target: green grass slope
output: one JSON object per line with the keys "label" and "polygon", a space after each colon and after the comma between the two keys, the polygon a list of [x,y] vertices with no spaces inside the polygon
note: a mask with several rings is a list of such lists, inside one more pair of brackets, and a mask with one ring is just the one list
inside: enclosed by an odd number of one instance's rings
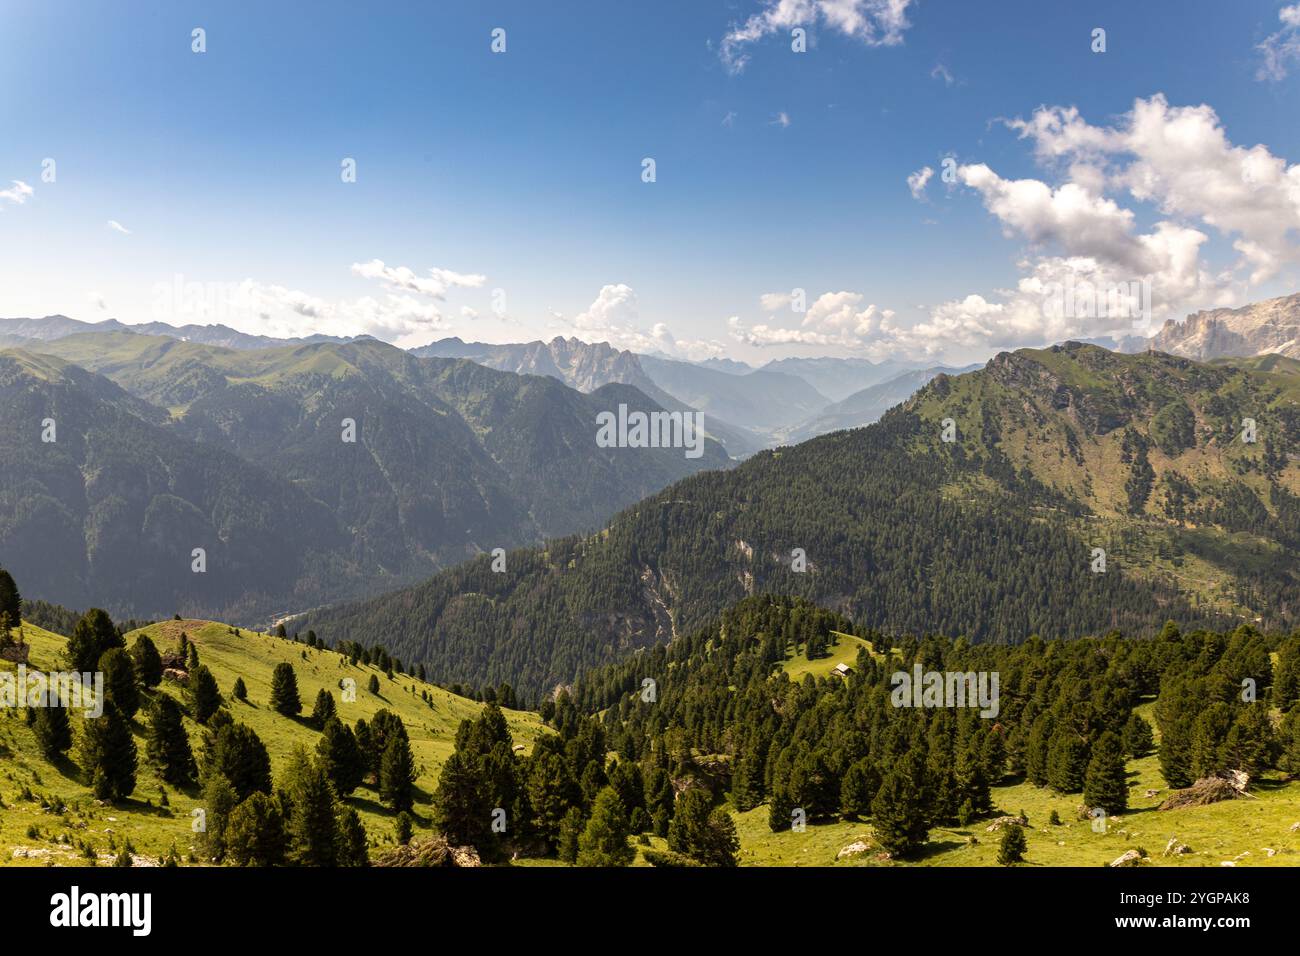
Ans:
{"label": "green grass slope", "polygon": [[[443,762],[452,750],[455,731],[462,719],[476,716],[482,705],[399,673],[391,680],[371,666],[352,666],[344,655],[245,630],[236,635],[225,624],[190,620],[161,622],[127,635],[128,648],[139,633],[148,633],[161,651],[171,647],[183,629],[196,646],[202,662],[213,672],[234,719],[251,727],[268,747],[276,780],[297,745],[314,750],[320,734],[305,721],[320,688],[334,692],[340,718],[350,725],[385,708],[400,716],[407,728],[418,772],[415,812],[417,831],[429,827],[430,800]],[[103,865],[128,842],[144,864],[166,853],[173,843],[183,861],[197,841],[191,829],[191,811],[200,806],[198,789],[182,790],[166,787],[168,807],[160,806],[164,786],[144,758],[146,717],[142,706],[134,727],[139,759],[136,788],[129,799],[118,807],[95,802],[76,762],[76,743],[67,760],[53,765],[40,754],[21,709],[0,710],[0,865],[89,865],[83,846]],[[285,718],[268,708],[272,670],[281,661],[293,664],[305,712],[300,719]],[[360,813],[373,848],[391,840],[395,815],[380,804],[373,788],[363,786],[346,801]],[[29,669],[59,670],[65,638],[24,623],[23,637],[31,646]],[[529,749],[543,728],[533,713],[505,711],[515,742]],[[356,680],[356,702],[344,702],[337,683],[345,676]],[[244,678],[249,702],[234,701],[230,693],[236,677]],[[203,728],[186,718],[186,725],[197,757]],[[155,692],[181,697],[181,686],[166,680]],[[81,716],[72,712],[74,740],[80,742]],[[371,674],[379,676],[379,694],[366,690]],[[0,669],[16,670],[12,663],[0,662]],[[421,700],[421,691],[428,691],[432,702]]]}

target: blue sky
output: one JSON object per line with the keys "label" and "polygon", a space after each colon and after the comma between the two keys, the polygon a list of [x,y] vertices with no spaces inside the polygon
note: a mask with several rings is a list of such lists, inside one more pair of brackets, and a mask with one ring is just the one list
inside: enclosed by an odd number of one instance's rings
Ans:
{"label": "blue sky", "polygon": [[[1153,319],[1295,291],[1300,240],[1300,7],[1277,2],[971,3],[960,0],[751,0],[633,3],[76,3],[8,2],[0,29],[0,233],[0,314],[211,322],[275,334],[370,333],[410,346],[447,335],[502,342],[565,334],[693,358],[723,353],[757,362],[789,354],[930,355],[954,360],[1132,325],[1077,316],[1043,318],[1042,287],[1065,277],[1115,284],[1152,276]],[[807,29],[808,52],[790,50],[794,25]],[[206,53],[191,52],[193,28],[206,30]],[[505,53],[491,52],[492,29],[505,29]],[[341,181],[343,159],[356,159],[356,182]],[[1106,52],[1092,52],[1095,27],[1106,29]],[[907,176],[932,170],[914,198]],[[644,158],[655,159],[655,182],[641,181]],[[804,289],[805,312],[785,300]],[[951,156],[956,182],[940,179]]]}

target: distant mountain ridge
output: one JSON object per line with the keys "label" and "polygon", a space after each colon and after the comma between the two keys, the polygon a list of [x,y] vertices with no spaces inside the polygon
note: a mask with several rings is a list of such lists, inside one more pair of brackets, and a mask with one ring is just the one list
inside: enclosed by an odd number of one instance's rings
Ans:
{"label": "distant mountain ridge", "polygon": [[[128,616],[219,611],[242,622],[394,587],[491,548],[511,549],[600,524],[619,509],[694,471],[731,464],[721,446],[707,441],[700,459],[688,458],[682,448],[600,448],[596,441],[598,415],[623,405],[652,413],[661,407],[630,386],[611,384],[585,395],[550,377],[499,372],[465,360],[420,358],[375,340],[236,350],[118,331],[74,335],[40,345],[44,351],[2,350],[0,433],[8,444],[0,465],[0,562],[24,578],[31,595],[78,608],[96,602]],[[207,548],[210,567],[201,577],[190,573],[188,555],[193,547]],[[44,419],[57,421],[58,443],[38,441]]]}
{"label": "distant mountain ridge", "polygon": [[1246,357],[1274,353],[1300,359],[1300,293],[1292,295],[1258,302],[1235,309],[1217,309],[1193,313],[1181,322],[1169,319],[1151,341],[1152,349],[1203,361],[1222,358]]}
{"label": "distant mountain ridge", "polygon": [[160,335],[196,343],[239,349],[254,349],[289,345],[328,342],[339,343],[366,339],[370,336],[341,337],[318,334],[299,338],[282,338],[244,333],[221,324],[209,325],[188,324],[179,327],[161,321],[131,325],[112,319],[92,323],[59,315],[38,318],[16,318],[0,319],[0,336],[46,342],[85,332],[111,332],[124,331],[142,335]]}

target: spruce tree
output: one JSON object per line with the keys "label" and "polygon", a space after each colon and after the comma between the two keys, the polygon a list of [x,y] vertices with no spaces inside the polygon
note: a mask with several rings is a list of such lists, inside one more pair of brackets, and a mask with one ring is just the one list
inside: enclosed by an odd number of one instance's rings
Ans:
{"label": "spruce tree", "polygon": [[1154,744],[1153,732],[1150,724],[1137,713],[1132,713],[1123,728],[1122,741],[1122,746],[1125,753],[1135,758],[1141,758],[1147,756],[1153,748]]}
{"label": "spruce tree", "polygon": [[916,752],[910,752],[885,774],[878,792],[872,802],[872,825],[878,841],[885,851],[896,857],[906,857],[925,843],[929,829],[928,810],[922,781],[924,769]]}
{"label": "spruce tree", "polygon": [[1082,789],[1086,772],[1088,755],[1087,746],[1076,733],[1064,727],[1053,735],[1047,763],[1047,782],[1055,790],[1061,793],[1077,793]]}
{"label": "spruce tree", "polygon": [[68,752],[73,742],[70,720],[67,710],[52,692],[46,706],[37,709],[33,729],[39,749],[48,760],[54,761]]}
{"label": "spruce tree", "polygon": [[217,731],[213,745],[205,755],[204,773],[219,773],[227,779],[241,802],[257,791],[268,795],[271,791],[271,763],[266,746],[254,731],[246,725],[232,722],[225,724]]}
{"label": "spruce tree", "polygon": [[103,673],[106,699],[114,704],[117,709],[129,722],[139,710],[140,700],[135,667],[127,652],[119,648],[111,648],[102,655],[98,663],[98,670]]}
{"label": "spruce tree", "polygon": [[491,807],[485,793],[485,787],[470,758],[456,750],[443,765],[434,797],[434,826],[453,845],[486,846],[491,837]]}
{"label": "spruce tree", "polygon": [[557,859],[570,864],[576,863],[579,847],[579,840],[585,828],[585,819],[580,808],[575,806],[568,810],[561,821],[556,849]]}
{"label": "spruce tree", "polygon": [[226,835],[230,819],[238,803],[237,796],[227,780],[219,774],[212,774],[205,780],[202,794],[203,826],[200,839],[205,854],[212,862],[222,862],[227,852]]}
{"label": "spruce tree", "polygon": [[327,772],[339,795],[345,798],[363,783],[366,770],[364,759],[353,732],[336,717],[331,717],[324,725],[322,736],[317,745],[317,754],[324,764]]}
{"label": "spruce tree", "polygon": [[[340,855],[337,798],[324,767],[309,757],[305,750],[300,749],[294,753],[287,775],[288,785],[286,792],[290,807],[289,815],[290,857],[292,862],[304,866],[327,867],[338,865]],[[345,852],[354,848],[344,847]]]}
{"label": "spruce tree", "polygon": [[79,619],[65,647],[65,657],[68,668],[81,673],[93,672],[102,655],[111,648],[124,646],[124,642],[107,613],[97,608],[91,608]]}
{"label": "spruce tree", "polygon": [[102,716],[84,719],[80,756],[82,769],[90,779],[94,796],[99,799],[115,802],[125,799],[134,790],[137,765],[137,750],[128,722],[111,702],[104,702]]}
{"label": "spruce tree", "polygon": [[347,867],[365,867],[370,865],[367,834],[357,811],[350,807],[343,807],[339,813],[337,842],[338,852],[337,865]]}
{"label": "spruce tree", "polygon": [[1101,808],[1110,815],[1126,812],[1128,793],[1125,764],[1121,742],[1113,732],[1107,730],[1094,745],[1087,769],[1084,790],[1084,802],[1090,809]]}
{"label": "spruce tree", "polygon": [[326,722],[336,714],[337,708],[333,695],[325,688],[321,688],[316,698],[311,717],[312,725],[318,728],[323,728]]}
{"label": "spruce tree", "polygon": [[628,841],[630,830],[625,810],[615,791],[607,786],[598,793],[594,802],[591,816],[578,841],[577,865],[585,867],[618,867],[630,865],[637,854]]}
{"label": "spruce tree", "polygon": [[22,599],[14,579],[7,570],[0,568],[0,615],[7,616],[10,628],[19,628],[22,620]]}
{"label": "spruce tree", "polygon": [[380,688],[378,676],[374,674],[371,674],[368,681],[367,686],[368,691],[371,695],[378,696]]}
{"label": "spruce tree", "polygon": [[287,837],[283,815],[278,800],[261,792],[254,792],[231,810],[224,832],[225,859],[235,866],[272,867],[282,865],[285,859]]}
{"label": "spruce tree", "polygon": [[196,772],[195,762],[187,734],[184,728],[180,707],[170,695],[161,692],[155,698],[149,712],[149,725],[146,738],[146,757],[158,769],[160,777],[166,782],[175,786],[184,786],[193,782]]}
{"label": "spruce tree", "polygon": [[220,708],[223,702],[216,680],[205,665],[200,665],[189,673],[187,687],[188,702],[191,715],[196,722],[205,725]]}
{"label": "spruce tree", "polygon": [[380,798],[395,811],[408,811],[413,807],[414,783],[416,776],[413,756],[405,734],[391,738],[383,756],[379,778]]}
{"label": "spruce tree", "polygon": [[1027,841],[1022,827],[1014,824],[1003,829],[997,856],[997,863],[1002,866],[1010,866],[1022,862],[1027,848]]}
{"label": "spruce tree", "polygon": [[234,699],[243,702],[247,702],[247,688],[242,676],[237,677],[232,687],[232,695]]}
{"label": "spruce tree", "polygon": [[161,683],[163,669],[161,657],[155,645],[148,635],[141,634],[136,639],[131,649],[131,657],[135,670],[137,680],[141,687],[150,688],[156,687]]}
{"label": "spruce tree", "polygon": [[270,701],[271,708],[284,716],[296,716],[302,709],[295,673],[291,664],[284,662],[277,664],[273,671]]}

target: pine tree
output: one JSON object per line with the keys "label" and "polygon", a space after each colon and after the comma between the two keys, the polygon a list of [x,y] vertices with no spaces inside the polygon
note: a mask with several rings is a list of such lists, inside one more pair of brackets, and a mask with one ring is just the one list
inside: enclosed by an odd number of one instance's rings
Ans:
{"label": "pine tree", "polygon": [[872,825],[878,841],[884,850],[896,857],[906,857],[924,844],[929,832],[928,810],[922,781],[924,770],[919,755],[912,751],[885,773],[878,792],[872,802]]}
{"label": "pine tree", "polygon": [[218,773],[226,778],[241,801],[258,792],[269,794],[271,790],[271,763],[266,746],[254,731],[246,725],[232,722],[222,726],[217,732],[212,746],[205,756],[204,774]]}
{"label": "pine tree", "polygon": [[150,688],[156,687],[161,683],[163,669],[161,657],[154,643],[147,635],[141,634],[136,639],[131,649],[131,657],[137,680],[141,687]]}
{"label": "pine tree", "polygon": [[53,692],[45,707],[38,708],[33,726],[38,746],[45,757],[52,761],[67,753],[71,747],[73,742],[70,720],[66,709]]}
{"label": "pine tree", "polygon": [[1077,793],[1082,789],[1086,772],[1088,755],[1087,746],[1072,730],[1063,728],[1053,735],[1047,766],[1047,782],[1055,790],[1061,793]]}
{"label": "pine tree", "polygon": [[337,798],[324,767],[309,757],[305,750],[299,748],[293,756],[287,775],[288,785],[286,792],[290,806],[289,817],[289,856],[292,862],[305,866],[328,867],[337,865],[340,856]]}
{"label": "pine tree", "polygon": [[324,764],[327,772],[339,795],[345,798],[363,783],[366,770],[364,759],[353,732],[336,717],[332,717],[325,723],[317,749],[317,754]]}
{"label": "pine tree", "polygon": [[16,584],[10,573],[4,569],[0,567],[0,614],[6,615],[11,629],[20,627],[22,619],[22,599]]}
{"label": "pine tree", "polygon": [[187,695],[191,715],[197,723],[206,724],[213,715],[217,713],[223,702],[216,680],[206,666],[200,665],[188,674]]}
{"label": "pine tree", "polygon": [[137,750],[128,722],[111,702],[104,702],[102,715],[84,720],[80,756],[81,767],[90,779],[95,798],[115,802],[126,798],[134,790],[137,765]]}
{"label": "pine tree", "polygon": [[68,668],[81,673],[93,672],[102,655],[111,648],[124,646],[124,642],[107,613],[97,608],[92,608],[85,613],[75,626],[72,635],[65,646],[65,655]]}
{"label": "pine tree", "polygon": [[483,784],[470,758],[456,750],[443,765],[434,799],[434,826],[453,845],[485,846],[490,839],[490,811]]}
{"label": "pine tree", "polygon": [[284,662],[277,664],[273,671],[270,704],[272,709],[284,716],[296,716],[302,709],[295,673],[291,664]]}
{"label": "pine tree", "polygon": [[390,741],[383,756],[379,779],[379,788],[381,799],[395,811],[406,811],[412,809],[416,774],[413,757],[406,735],[394,736]]}
{"label": "pine tree", "polygon": [[1147,756],[1153,748],[1154,744],[1153,732],[1150,724],[1137,713],[1131,713],[1124,727],[1122,737],[1122,746],[1125,753],[1135,758],[1141,758]]}
{"label": "pine tree", "polygon": [[339,813],[337,842],[338,850],[338,865],[345,867],[365,867],[370,865],[368,850],[368,838],[360,817],[356,810],[350,807],[343,807]]}
{"label": "pine tree", "polygon": [[1230,768],[1243,771],[1256,779],[1267,769],[1273,766],[1279,753],[1279,746],[1266,704],[1254,703],[1241,708],[1226,738],[1225,750]]}
{"label": "pine tree", "polygon": [[316,698],[311,717],[312,725],[318,728],[323,728],[326,722],[336,714],[337,708],[333,695],[325,688],[321,688]]}
{"label": "pine tree", "polygon": [[615,791],[607,786],[598,793],[594,802],[591,816],[578,842],[577,865],[587,867],[617,867],[630,865],[637,855],[628,841],[630,831],[626,813]]}
{"label": "pine tree", "polygon": [[371,695],[378,696],[380,688],[378,676],[374,674],[371,674],[368,681],[367,686],[368,691]]}
{"label": "pine tree", "polygon": [[1022,827],[1014,824],[1004,829],[1000,842],[997,857],[998,864],[1002,866],[1010,866],[1022,862],[1027,848],[1027,841]]}
{"label": "pine tree", "polygon": [[146,739],[146,757],[159,770],[159,776],[166,782],[176,786],[184,786],[193,782],[196,772],[195,763],[187,734],[184,728],[180,707],[172,697],[164,693],[156,696],[150,709],[150,721]]}
{"label": "pine tree", "polygon": [[570,864],[576,863],[579,849],[579,840],[585,828],[585,819],[580,808],[575,806],[569,809],[561,821],[556,850],[557,859]]}
{"label": "pine tree", "polygon": [[287,839],[283,815],[277,799],[260,792],[255,792],[241,802],[231,811],[224,831],[226,860],[236,866],[272,867],[282,865],[285,859]]}
{"label": "pine tree", "polygon": [[102,655],[98,663],[98,670],[103,673],[106,699],[114,704],[123,717],[130,721],[139,710],[140,702],[135,667],[127,652],[119,648],[111,648]]}
{"label": "pine tree", "polygon": [[394,828],[394,836],[395,842],[399,845],[405,845],[409,843],[413,834],[413,818],[410,813],[406,811],[401,811],[396,818]]}
{"label": "pine tree", "polygon": [[1126,782],[1126,770],[1122,746],[1118,737],[1112,731],[1106,731],[1094,745],[1087,769],[1084,790],[1084,802],[1090,809],[1103,808],[1110,816],[1127,811],[1128,790]]}
{"label": "pine tree", "polygon": [[729,814],[721,808],[713,811],[708,793],[698,787],[687,791],[680,796],[668,833],[669,849],[709,866],[735,866],[738,847],[734,824]]}
{"label": "pine tree", "polygon": [[201,841],[205,855],[213,862],[222,862],[227,851],[226,835],[230,819],[238,803],[235,792],[226,779],[219,774],[212,774],[205,780],[202,795],[203,825]]}
{"label": "pine tree", "polygon": [[234,699],[243,702],[247,702],[247,689],[242,676],[236,678],[232,688],[232,695]]}

